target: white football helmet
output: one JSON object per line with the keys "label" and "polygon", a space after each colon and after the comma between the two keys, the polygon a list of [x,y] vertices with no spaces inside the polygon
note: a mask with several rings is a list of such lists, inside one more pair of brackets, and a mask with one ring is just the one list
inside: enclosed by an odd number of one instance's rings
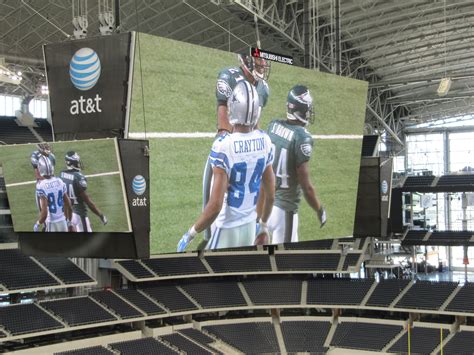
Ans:
{"label": "white football helmet", "polygon": [[252,126],[256,125],[259,119],[261,109],[259,103],[259,97],[255,86],[251,84],[248,81],[244,80],[237,84],[227,102],[229,122],[232,126],[238,124],[248,126]]}
{"label": "white football helmet", "polygon": [[38,160],[38,170],[40,175],[44,177],[49,177],[54,175],[54,167],[51,161],[48,157],[44,156],[40,156]]}

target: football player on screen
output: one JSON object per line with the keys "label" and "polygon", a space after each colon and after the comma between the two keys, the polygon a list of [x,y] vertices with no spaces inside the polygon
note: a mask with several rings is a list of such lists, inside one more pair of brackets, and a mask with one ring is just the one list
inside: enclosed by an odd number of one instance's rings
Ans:
{"label": "football player on screen", "polygon": [[[30,161],[32,166],[34,170],[35,178],[37,182],[36,187],[38,187],[38,183],[43,179],[38,169],[38,163],[41,156],[47,157],[50,161],[54,169],[56,161],[55,157],[51,150],[51,146],[47,142],[42,142],[37,144],[37,150],[33,151],[30,157]],[[40,207],[40,201],[38,196],[36,194],[36,204],[39,211]]]}
{"label": "football player on screen", "polygon": [[[267,81],[269,77],[271,66],[269,61],[246,54],[238,54],[238,58],[240,65],[235,67],[228,67],[221,70],[218,75],[216,86],[217,112],[217,136],[224,135],[233,131],[233,125],[229,122],[227,102],[237,84],[240,82],[245,81],[253,85],[256,89],[259,99],[259,107],[261,108],[265,106],[268,100],[269,94],[269,87]],[[211,191],[212,175],[213,170],[208,158],[204,169],[203,180],[203,210],[209,201]],[[197,249],[202,249],[211,236],[211,230],[209,227],[205,232],[203,245]]]}
{"label": "football player on screen", "polygon": [[[43,155],[38,157],[37,164],[37,171],[41,179],[37,184],[36,193],[40,202],[40,211],[38,219],[33,228],[36,233],[42,230],[49,232],[67,232],[71,222],[70,222],[72,215],[71,202],[66,192],[66,187],[62,180],[54,176],[54,167],[49,158]],[[44,224],[45,229],[40,228]]]}
{"label": "football player on screen", "polygon": [[[261,184],[265,194],[262,217],[262,227],[264,227],[273,207],[275,178],[272,169],[273,151],[270,139],[264,131],[254,129],[260,116],[259,98],[255,86],[246,81],[241,81],[237,85],[228,100],[229,120],[233,127],[233,133],[225,133],[214,141],[209,157],[209,162],[212,167],[214,178],[209,202],[197,220],[178,242],[177,252],[183,252],[196,235],[207,228],[215,221],[216,226],[206,248],[211,249],[228,248],[253,245],[260,243],[256,236],[256,206]],[[260,235],[266,237],[265,233]]]}
{"label": "football player on screen", "polygon": [[104,226],[108,223],[107,217],[101,212],[86,192],[87,188],[87,179],[81,172],[83,165],[80,156],[74,151],[68,151],[65,156],[66,169],[60,172],[60,177],[65,184],[67,189],[67,193],[72,203],[72,222],[76,232],[92,232],[90,221],[87,212],[88,208],[99,217]]}
{"label": "football player on screen", "polygon": [[268,222],[268,229],[272,236],[272,243],[277,244],[285,242],[298,242],[298,208],[301,201],[301,191],[310,206],[316,213],[322,228],[326,222],[326,212],[318,198],[314,187],[310,179],[309,162],[312,154],[313,138],[304,126],[314,122],[313,99],[307,87],[302,85],[296,85],[289,92],[287,98],[287,120],[274,120],[269,124],[268,133],[275,148],[275,158],[273,162],[273,168],[276,178],[275,204]]}

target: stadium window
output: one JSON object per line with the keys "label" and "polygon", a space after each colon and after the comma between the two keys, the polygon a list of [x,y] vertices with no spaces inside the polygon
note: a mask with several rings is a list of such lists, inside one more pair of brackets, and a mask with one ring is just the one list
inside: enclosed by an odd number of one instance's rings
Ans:
{"label": "stadium window", "polygon": [[456,133],[449,133],[449,172],[461,172],[470,173],[474,172],[474,132],[460,132]]}
{"label": "stadium window", "polygon": [[393,159],[393,172],[405,172],[405,156],[401,155],[399,156],[394,156]]}
{"label": "stadium window", "polygon": [[432,133],[428,134],[412,134],[406,136],[407,152],[407,169],[416,172],[427,171],[432,171],[434,175],[442,175],[445,173],[444,168],[444,141],[442,133]]}
{"label": "stadium window", "polygon": [[29,106],[29,110],[34,117],[37,118],[47,118],[47,105],[46,100],[34,99],[30,101]]}
{"label": "stadium window", "polygon": [[21,98],[17,96],[5,95],[0,95],[0,116],[6,116],[11,117],[15,116],[15,111],[20,109],[21,105]]}

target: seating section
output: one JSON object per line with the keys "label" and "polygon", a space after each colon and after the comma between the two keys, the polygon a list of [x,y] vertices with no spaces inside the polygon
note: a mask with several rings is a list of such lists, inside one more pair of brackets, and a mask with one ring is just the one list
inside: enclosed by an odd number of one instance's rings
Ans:
{"label": "seating section", "polygon": [[227,307],[248,306],[236,282],[221,280],[223,281],[216,280],[218,281],[204,282],[199,282],[184,284],[181,285],[182,289],[192,297],[196,301],[205,308],[220,308]]}
{"label": "seating section", "polygon": [[94,346],[92,347],[86,348],[56,353],[53,355],[112,355],[115,353],[111,351],[102,346]]}
{"label": "seating section", "polygon": [[349,267],[355,267],[361,256],[361,254],[359,253],[348,253],[345,258],[343,266],[343,270],[346,271],[347,271]]}
{"label": "seating section", "polygon": [[[412,354],[429,354],[439,345],[440,339],[440,329],[426,328],[416,327],[411,329],[410,340],[410,348]],[[388,352],[393,353],[408,353],[409,346],[408,345],[408,332],[406,331],[402,337],[393,345],[388,349]],[[447,330],[443,330],[443,338],[446,338],[449,333]]]}
{"label": "seating section", "polygon": [[121,290],[116,290],[115,292],[140,309],[148,315],[148,316],[162,314],[166,313],[166,311],[137,290],[131,289],[123,289]]}
{"label": "seating section", "polygon": [[377,324],[366,322],[359,322],[355,323],[351,322],[343,322],[337,326],[335,334],[332,338],[331,345],[336,347],[365,350],[380,351],[398,334],[403,330],[402,326],[391,325],[387,324]]}
{"label": "seating section", "polygon": [[136,278],[138,279],[145,278],[151,278],[155,276],[136,260],[123,260],[116,262],[120,265]]}
{"label": "seating section", "polygon": [[312,253],[308,254],[275,254],[275,258],[278,270],[281,271],[329,271],[336,271],[340,258],[340,254],[335,254]]}
{"label": "seating section", "polygon": [[16,122],[16,117],[0,117],[0,141],[1,141],[7,144],[12,144],[33,143],[38,142],[38,140],[29,129],[28,127],[20,127]]}
{"label": "seating section", "polygon": [[177,331],[181,334],[193,340],[194,341],[203,345],[207,345],[211,344],[215,342],[215,340],[207,335],[196,329],[190,328],[188,329],[184,329]]}
{"label": "seating section", "polygon": [[184,351],[188,354],[203,355],[212,354],[212,352],[203,347],[198,345],[194,342],[181,335],[177,333],[173,333],[175,334],[166,335],[159,337],[160,340],[183,351]]}
{"label": "seating section", "polygon": [[245,323],[222,325],[205,326],[204,329],[208,332],[223,340],[226,343],[246,354],[276,353],[280,353],[277,339],[273,325],[269,322]]}
{"label": "seating section", "polygon": [[446,345],[444,345],[444,354],[467,354],[470,352],[466,349],[470,349],[472,355],[474,347],[474,331],[461,331],[456,333]]}
{"label": "seating section", "polygon": [[146,355],[150,354],[170,355],[174,355],[178,353],[162,343],[157,340],[153,338],[144,338],[140,339],[109,344],[112,349],[118,351],[122,355]]}
{"label": "seating section", "polygon": [[42,263],[47,269],[53,273],[62,281],[66,284],[70,284],[85,283],[94,282],[94,280],[75,264],[67,258],[61,257],[37,257],[35,258]]}
{"label": "seating section", "polygon": [[322,239],[324,240],[302,241],[304,242],[292,243],[285,243],[284,245],[284,249],[287,250],[305,250],[309,249],[326,250],[332,249],[333,243],[334,243],[334,239]]}
{"label": "seating section", "polygon": [[452,243],[462,243],[464,244],[470,240],[474,234],[474,231],[437,231],[433,232],[429,239],[432,244],[436,243],[442,245]]}
{"label": "seating section", "polygon": [[17,249],[5,249],[0,251],[0,283],[9,290],[27,289],[28,288],[43,287],[59,285],[57,281],[29,257],[23,254]]}
{"label": "seating section", "polygon": [[361,303],[374,281],[371,279],[314,279],[308,281],[308,289],[307,304],[329,304],[352,305],[357,305]]}
{"label": "seating section", "polygon": [[198,307],[192,302],[172,284],[165,284],[163,285],[157,286],[143,289],[143,291],[150,296],[159,303],[163,305],[168,309],[174,312],[196,310]]}
{"label": "seating section", "polygon": [[62,324],[41,309],[35,304],[24,304],[22,305],[17,305],[0,307],[0,326],[6,330],[14,336],[22,334],[44,331],[55,329],[63,328]]}
{"label": "seating section", "polygon": [[85,324],[113,321],[117,321],[117,318],[100,306],[98,304],[88,297],[78,297],[76,298],[71,298],[40,302],[40,305],[52,312],[64,321],[71,326],[77,326]]}
{"label": "seating section", "polygon": [[447,175],[441,176],[439,180],[438,181],[436,186],[441,187],[447,187],[454,186],[452,187],[469,186],[473,186],[474,184],[474,175],[472,174],[467,174],[465,175]]}
{"label": "seating section", "polygon": [[328,349],[323,346],[331,327],[331,323],[326,321],[283,321],[281,324],[281,328],[284,341],[287,352],[292,353],[325,353]]}
{"label": "seating section", "polygon": [[175,258],[166,258],[144,259],[142,261],[146,266],[150,268],[153,272],[159,276],[187,275],[198,274],[206,274],[209,272],[198,257],[177,257]]}
{"label": "seating section", "polygon": [[402,239],[406,242],[410,241],[411,242],[418,242],[422,241],[428,232],[427,230],[409,230],[404,239]]}
{"label": "seating section", "polygon": [[39,126],[34,128],[37,133],[41,136],[43,141],[45,141],[49,142],[53,140],[52,132],[52,128],[48,121],[45,119],[35,119],[35,123]]}
{"label": "seating section", "polygon": [[439,309],[449,296],[456,288],[459,284],[452,282],[441,282],[417,281],[400,300],[395,306],[399,308],[429,309],[435,310]]}
{"label": "seating section", "polygon": [[454,297],[448,305],[445,310],[447,311],[460,312],[465,312],[474,313],[474,283],[466,283],[461,289]]}
{"label": "seating section", "polygon": [[240,255],[211,255],[213,254],[204,256],[206,261],[211,267],[215,273],[238,272],[271,272],[271,267],[270,260],[268,254]]}
{"label": "seating section", "polygon": [[124,319],[142,317],[145,315],[140,312],[111,291],[96,291],[88,295],[112,311],[121,318]]}
{"label": "seating section", "polygon": [[384,280],[382,279],[377,285],[366,304],[367,306],[384,307],[388,307],[398,296],[405,288],[409,284],[409,280]]}
{"label": "seating section", "polygon": [[427,187],[431,186],[435,178],[436,177],[432,175],[430,176],[411,176],[407,177],[403,186],[405,188]]}
{"label": "seating section", "polygon": [[301,304],[301,297],[302,281],[295,279],[287,279],[259,278],[257,279],[251,279],[242,281],[248,295],[254,305],[287,304]]}

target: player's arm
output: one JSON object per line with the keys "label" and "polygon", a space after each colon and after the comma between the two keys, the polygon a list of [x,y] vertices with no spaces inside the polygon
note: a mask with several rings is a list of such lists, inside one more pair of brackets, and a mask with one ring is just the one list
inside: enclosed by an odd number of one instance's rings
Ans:
{"label": "player's arm", "polygon": [[269,164],[264,171],[262,178],[261,188],[260,190],[263,194],[262,201],[263,199],[262,209],[260,219],[260,233],[256,237],[255,244],[268,244],[268,232],[266,226],[268,220],[271,214],[274,202],[275,190],[275,177],[272,166],[273,165]]}
{"label": "player's arm", "polygon": [[222,208],[225,193],[228,187],[228,177],[225,170],[215,167],[213,168],[214,180],[210,199],[206,206],[194,225],[195,231],[199,233],[206,229],[214,222]]}
{"label": "player's arm", "polygon": [[63,197],[64,206],[64,210],[65,216],[68,221],[71,221],[72,219],[72,204],[67,192],[64,192]]}
{"label": "player's arm", "polygon": [[217,123],[218,133],[220,134],[226,132],[227,132],[231,133],[233,129],[231,124],[229,122],[227,110],[227,104],[224,102],[218,101],[217,112]]}
{"label": "player's arm", "polygon": [[222,208],[225,193],[228,188],[228,177],[225,170],[217,167],[213,167],[214,182],[213,183],[210,199],[201,214],[198,218],[195,223],[183,236],[180,240],[177,247],[177,252],[183,252],[189,243],[193,240],[196,235],[209,227],[214,222]]}
{"label": "player's arm", "polygon": [[96,214],[100,219],[104,225],[107,224],[107,219],[105,216],[98,208],[88,195],[85,190],[80,191],[80,195],[82,199],[94,214]]}
{"label": "player's arm", "polygon": [[40,227],[45,221],[47,217],[48,211],[48,202],[47,198],[43,195],[41,195],[40,198],[40,211],[38,219],[33,228],[35,232],[39,232],[40,231]]}
{"label": "player's arm", "polygon": [[316,190],[312,183],[310,179],[309,165],[309,161],[306,161],[301,164],[296,169],[298,181],[302,189],[305,198],[307,202],[313,210],[317,213],[322,227],[326,221],[326,216],[324,208],[318,198],[316,192]]}

